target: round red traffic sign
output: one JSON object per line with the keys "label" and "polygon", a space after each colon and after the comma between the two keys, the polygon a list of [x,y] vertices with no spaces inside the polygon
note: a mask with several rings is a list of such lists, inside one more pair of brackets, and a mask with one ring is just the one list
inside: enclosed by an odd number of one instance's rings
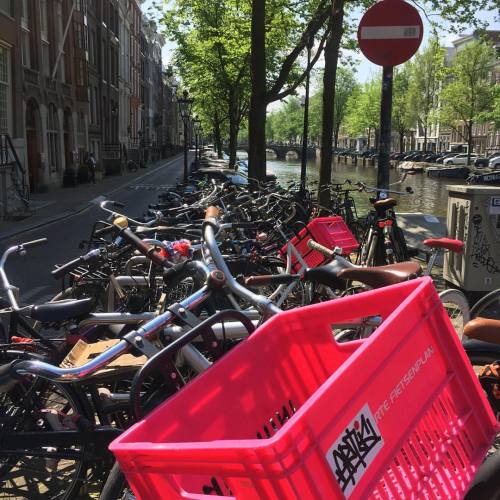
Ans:
{"label": "round red traffic sign", "polygon": [[372,62],[381,66],[396,66],[410,59],[417,51],[421,43],[423,35],[423,25],[422,20],[416,8],[403,0],[382,0],[371,7],[362,18],[358,30],[358,43],[363,54]]}

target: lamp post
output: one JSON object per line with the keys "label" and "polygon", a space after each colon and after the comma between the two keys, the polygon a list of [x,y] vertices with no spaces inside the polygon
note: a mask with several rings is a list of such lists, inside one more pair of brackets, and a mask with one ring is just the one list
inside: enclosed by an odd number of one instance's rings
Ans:
{"label": "lamp post", "polygon": [[193,127],[195,135],[195,166],[198,167],[199,163],[199,153],[200,143],[199,138],[199,134],[201,123],[201,122],[197,116],[195,115],[194,119],[193,120]]}
{"label": "lamp post", "polygon": [[193,102],[193,99],[188,97],[189,95],[188,91],[184,89],[182,98],[178,98],[177,100],[179,107],[179,111],[183,122],[184,128],[184,177],[183,182],[187,184],[188,176],[188,137],[187,139],[188,131],[188,126],[190,118],[191,110]]}
{"label": "lamp post", "polygon": [[203,130],[200,122],[199,131],[199,142],[200,140],[199,149],[199,161],[201,162],[202,157],[203,145]]}
{"label": "lamp post", "polygon": [[[308,147],[308,138],[309,116],[309,99],[310,77],[310,71],[307,70],[305,88],[305,95],[303,105],[304,109],[303,130],[302,152],[301,163],[300,188],[302,192],[305,190],[306,182],[307,157]],[[307,68],[309,68],[311,60],[311,52],[313,41],[313,37],[310,37],[307,44]]]}

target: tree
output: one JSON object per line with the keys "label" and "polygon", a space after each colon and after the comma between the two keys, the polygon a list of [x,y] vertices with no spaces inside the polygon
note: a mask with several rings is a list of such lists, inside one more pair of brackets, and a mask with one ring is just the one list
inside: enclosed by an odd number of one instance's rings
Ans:
{"label": "tree", "polygon": [[415,114],[409,102],[408,93],[412,71],[409,63],[406,64],[395,70],[393,84],[393,102],[392,125],[394,130],[398,133],[399,139],[399,147],[401,153],[404,149],[404,137],[408,134],[415,124]]}
{"label": "tree", "polygon": [[319,202],[325,206],[329,205],[330,199],[330,192],[321,188],[327,185],[331,182],[332,159],[332,146],[334,114],[335,92],[337,69],[341,39],[343,34],[344,0],[333,0],[328,25],[328,37],[326,42],[324,54],[325,66],[323,77],[323,95],[322,118],[321,143],[320,175],[319,184]]}
{"label": "tree", "polygon": [[475,41],[462,49],[456,55],[449,72],[449,78],[441,94],[441,121],[456,131],[468,143],[468,163],[470,159],[470,155],[473,149],[473,127],[475,123],[485,119],[485,113],[492,110],[494,102],[494,88],[489,79],[489,74],[495,61],[496,53],[494,48],[488,43],[480,41]]}
{"label": "tree", "polygon": [[334,131],[334,147],[338,148],[338,138],[340,129],[343,123],[348,109],[347,104],[349,99],[357,85],[354,72],[348,67],[342,66],[337,69],[334,98],[334,113],[333,117]]}
{"label": "tree", "polygon": [[437,119],[436,113],[438,98],[444,71],[444,50],[441,46],[438,39],[435,35],[430,41],[428,46],[424,51],[417,54],[411,67],[410,84],[408,88],[409,104],[410,108],[414,111],[418,126],[423,130],[424,136],[424,141],[423,150],[427,151],[428,132],[429,128]]}
{"label": "tree", "polygon": [[378,75],[375,78],[361,86],[357,91],[352,94],[347,103],[346,120],[346,128],[351,135],[358,135],[363,136],[367,134],[368,140],[367,147],[371,147],[371,132],[375,130],[375,142],[377,143],[380,120],[381,79]]}
{"label": "tree", "polygon": [[229,147],[230,165],[235,166],[238,131],[249,107],[250,87],[249,61],[250,57],[250,26],[248,22],[251,10],[250,1],[228,0],[216,0],[208,2],[201,0],[178,0],[165,14],[163,21],[169,37],[177,42],[174,60],[184,84],[189,87],[191,94],[195,99],[195,105],[205,124],[211,124],[216,143],[220,148],[222,126],[227,122],[229,137]]}
{"label": "tree", "polygon": [[[330,0],[291,1],[285,0],[252,0],[252,55],[251,59],[252,91],[249,119],[249,176],[261,180],[265,178],[266,172],[265,137],[267,105],[293,94],[317,61],[323,49],[327,34],[321,31],[330,13]],[[297,63],[299,57],[310,41],[316,37],[320,33],[317,49],[308,67],[300,70]]]}

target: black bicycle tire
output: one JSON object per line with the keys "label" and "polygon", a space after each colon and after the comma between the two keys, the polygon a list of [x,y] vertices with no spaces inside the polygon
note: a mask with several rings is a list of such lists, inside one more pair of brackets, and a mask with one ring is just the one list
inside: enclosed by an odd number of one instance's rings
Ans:
{"label": "black bicycle tire", "polygon": [[464,498],[464,500],[482,500],[486,499],[491,500],[500,500],[500,451],[497,451],[488,457],[479,468],[469,489]]}
{"label": "black bicycle tire", "polygon": [[[57,496],[63,500],[72,500],[77,498],[81,488],[85,482],[87,471],[89,464],[85,457],[86,457],[85,445],[82,445],[81,454],[82,459],[79,462],[79,466],[69,487],[62,497]],[[77,414],[88,417],[87,409],[83,401],[82,397],[74,387],[66,384],[59,384],[55,382],[47,381],[65,394],[65,397],[69,396],[68,402],[72,405],[73,410],[77,410]],[[36,382],[36,379],[32,382]]]}
{"label": "black bicycle tire", "polygon": [[102,489],[100,493],[100,500],[121,500],[128,484],[124,475],[120,467],[118,462],[116,461],[110,471],[107,477]]}
{"label": "black bicycle tire", "polygon": [[478,317],[495,299],[500,299],[500,289],[497,289],[490,292],[478,301],[471,307],[470,312],[471,319]]}

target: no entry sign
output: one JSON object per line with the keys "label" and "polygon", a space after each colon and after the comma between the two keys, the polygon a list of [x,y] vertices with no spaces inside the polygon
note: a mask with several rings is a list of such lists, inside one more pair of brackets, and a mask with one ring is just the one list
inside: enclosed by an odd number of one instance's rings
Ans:
{"label": "no entry sign", "polygon": [[418,49],[421,43],[423,35],[423,26],[421,18],[416,8],[403,0],[382,0],[374,5],[366,12],[361,20],[358,30],[358,43],[363,54],[372,62],[381,66],[395,66],[403,63],[412,57]]}

